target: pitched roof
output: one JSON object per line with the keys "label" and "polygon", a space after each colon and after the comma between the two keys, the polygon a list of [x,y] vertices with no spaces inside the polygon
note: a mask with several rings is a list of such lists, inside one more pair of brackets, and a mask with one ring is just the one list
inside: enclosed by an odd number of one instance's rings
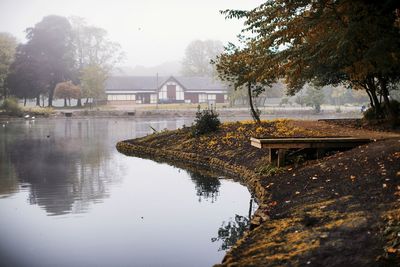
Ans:
{"label": "pitched roof", "polygon": [[170,76],[168,77],[164,76],[158,77],[158,81],[156,76],[114,76],[107,79],[105,88],[110,91],[115,90],[131,90],[150,91],[154,91],[157,87],[160,87],[167,82],[173,80],[177,82],[184,87],[185,90],[192,91],[201,90],[208,91],[221,90],[225,90],[228,88],[220,82],[206,77],[178,77]]}
{"label": "pitched roof", "polygon": [[176,80],[182,84],[187,90],[217,90],[226,89],[226,86],[224,85],[220,82],[207,77],[176,77]]}
{"label": "pitched roof", "polygon": [[114,76],[108,78],[105,86],[106,90],[143,90],[154,91],[157,87],[157,82],[158,82],[158,86],[162,84],[166,81],[168,77],[158,77],[158,81],[156,76]]}

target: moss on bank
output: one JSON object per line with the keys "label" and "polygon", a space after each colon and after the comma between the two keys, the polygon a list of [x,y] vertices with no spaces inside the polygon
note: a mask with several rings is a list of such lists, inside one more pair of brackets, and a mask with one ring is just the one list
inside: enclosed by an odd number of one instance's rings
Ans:
{"label": "moss on bank", "polygon": [[[136,139],[117,143],[118,150],[124,154],[157,159],[177,165],[182,161],[219,170],[237,177],[253,191],[259,203],[259,208],[251,221],[252,228],[227,254],[221,266],[280,266],[284,265],[297,266],[353,266],[389,265],[395,264],[399,257],[398,238],[400,219],[398,215],[400,194],[400,143],[397,134],[383,133],[353,129],[321,122],[279,120],[263,122],[260,126],[249,122],[224,123],[219,132],[197,138],[191,136],[189,128],[163,132]],[[288,136],[335,136],[341,134],[379,139],[391,137],[396,138],[371,144],[349,151],[340,153],[318,161],[313,161],[295,168],[289,167],[275,174],[271,171],[268,176],[262,171],[267,165],[267,152],[250,146],[249,137]]]}

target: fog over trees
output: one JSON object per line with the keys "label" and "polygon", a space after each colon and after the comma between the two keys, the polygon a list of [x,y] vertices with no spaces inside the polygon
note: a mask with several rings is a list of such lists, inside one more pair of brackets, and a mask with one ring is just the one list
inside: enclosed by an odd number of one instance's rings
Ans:
{"label": "fog over trees", "polygon": [[214,67],[211,63],[223,50],[223,45],[221,41],[217,40],[204,40],[206,41],[198,40],[193,40],[186,48],[184,57],[182,61],[182,67],[181,74],[184,76],[215,76],[216,72]]}
{"label": "fog over trees", "polygon": [[9,73],[10,66],[14,60],[15,52],[17,45],[17,41],[15,37],[10,34],[6,33],[0,33],[0,90],[4,96],[5,95],[7,94],[7,90],[5,86],[5,81]]}
{"label": "fog over trees", "polygon": [[[7,59],[2,60],[1,75],[1,80],[6,82],[0,84],[3,88],[3,97],[9,93],[20,98],[37,98],[36,104],[40,106],[40,96],[46,94],[49,106],[52,106],[56,85],[60,83],[70,81],[77,85],[82,84],[82,92],[74,93],[80,106],[80,97],[95,98],[102,96],[104,89],[104,83],[116,64],[122,60],[124,55],[119,44],[109,40],[104,29],[88,25],[83,18],[73,17],[69,19],[61,16],[50,15],[45,17],[32,27],[26,29],[27,43],[20,43],[13,54],[13,37],[1,38],[0,42],[5,44],[0,47],[1,54]],[[58,98],[69,98],[62,94],[58,94]],[[7,46],[6,40],[9,40]]]}

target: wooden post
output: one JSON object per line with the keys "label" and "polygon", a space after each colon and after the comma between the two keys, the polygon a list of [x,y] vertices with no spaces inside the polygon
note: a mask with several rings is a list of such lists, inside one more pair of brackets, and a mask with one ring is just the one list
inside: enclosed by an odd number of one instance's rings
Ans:
{"label": "wooden post", "polygon": [[273,165],[279,167],[281,167],[285,165],[285,159],[286,149],[277,149],[269,148],[269,160],[272,166]]}
{"label": "wooden post", "polygon": [[281,167],[285,166],[285,158],[286,150],[284,149],[278,149],[278,156],[277,167]]}
{"label": "wooden post", "polygon": [[278,149],[275,149],[269,148],[269,160],[272,166],[273,165],[277,165],[278,159],[278,154],[277,156]]}
{"label": "wooden post", "polygon": [[319,159],[323,157],[324,157],[325,153],[325,149],[319,148],[317,149],[316,150],[316,158]]}

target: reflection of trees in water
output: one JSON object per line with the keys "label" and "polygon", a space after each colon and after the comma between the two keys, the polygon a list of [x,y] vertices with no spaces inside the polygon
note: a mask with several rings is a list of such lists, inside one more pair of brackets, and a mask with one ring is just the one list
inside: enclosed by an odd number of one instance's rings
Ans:
{"label": "reflection of trees in water", "polygon": [[222,241],[222,243],[218,251],[222,250],[226,250],[233,246],[243,235],[246,230],[247,230],[249,223],[249,218],[244,216],[239,215],[235,215],[234,219],[232,219],[227,222],[223,222],[221,227],[218,230],[218,237],[212,238],[211,241],[214,242],[218,241]]}
{"label": "reflection of trees in water", "polygon": [[100,127],[95,123],[88,121],[57,121],[56,123],[43,125],[33,134],[28,135],[23,139],[12,143],[5,153],[10,155],[10,158],[20,182],[30,184],[30,193],[29,200],[31,204],[37,204],[45,209],[50,215],[59,215],[74,212],[84,212],[90,204],[108,196],[106,186],[111,178],[108,172],[109,151],[105,146],[104,138],[99,138],[97,131],[101,131],[101,136],[106,135],[106,127]]}
{"label": "reflection of trees in water", "polygon": [[230,218],[230,220],[226,222],[224,220],[221,226],[218,230],[218,237],[211,238],[212,242],[222,241],[219,251],[228,249],[235,245],[238,240],[243,236],[245,231],[249,228],[250,223],[250,219],[253,213],[253,208],[255,208],[253,205],[253,199],[251,199],[249,206],[249,213],[247,217],[236,214],[234,218]]}
{"label": "reflection of trees in water", "polygon": [[2,122],[0,125],[3,124],[5,125],[0,130],[0,188],[0,196],[8,196],[18,190],[18,183],[14,168],[10,160],[10,155],[6,152],[8,149],[8,145],[15,139],[14,135],[7,135],[8,127],[5,126],[8,126],[6,122]]}
{"label": "reflection of trees in water", "polygon": [[187,170],[187,172],[191,178],[191,179],[195,184],[196,194],[199,198],[199,203],[202,199],[207,200],[211,199],[211,203],[216,201],[219,194],[219,188],[221,184],[218,178],[208,175],[204,175],[198,172]]}

